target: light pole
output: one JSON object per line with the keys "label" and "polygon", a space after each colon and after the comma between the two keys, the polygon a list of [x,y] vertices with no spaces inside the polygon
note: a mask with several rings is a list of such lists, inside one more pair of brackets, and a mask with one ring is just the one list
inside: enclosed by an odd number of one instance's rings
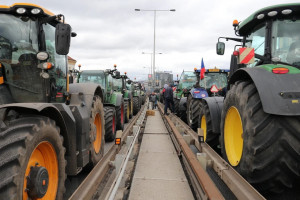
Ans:
{"label": "light pole", "polygon": [[[153,77],[154,75],[152,71],[155,71],[153,69],[152,60],[153,62],[152,57],[153,53],[147,52],[142,52],[142,54],[150,54],[151,58],[151,66],[150,64],[151,68],[150,73]],[[158,53],[154,53],[157,54],[164,54],[160,52]]]}
{"label": "light pole", "polygon": [[153,71],[154,81],[155,79],[155,52],[156,36],[156,12],[163,11],[169,11],[173,12],[177,11],[175,9],[165,10],[158,10],[156,9],[152,10],[136,9],[134,10],[137,11],[149,11],[154,12],[154,38],[153,53]]}

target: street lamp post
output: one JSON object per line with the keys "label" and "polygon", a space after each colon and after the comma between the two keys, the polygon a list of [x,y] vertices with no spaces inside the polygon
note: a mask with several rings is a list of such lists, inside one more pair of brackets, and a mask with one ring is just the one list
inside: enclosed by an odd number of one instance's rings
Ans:
{"label": "street lamp post", "polygon": [[[142,52],[142,54],[150,54],[151,58],[150,60],[151,60],[150,64],[151,63],[150,67],[151,66],[150,74],[153,76],[154,76],[153,71],[153,67],[152,63],[153,59],[152,60],[153,56],[153,53],[147,52]],[[157,54],[164,54],[160,52],[158,53],[154,53]]]}
{"label": "street lamp post", "polygon": [[154,12],[154,36],[153,51],[153,75],[154,81],[155,79],[155,51],[156,39],[156,35],[155,37],[156,33],[156,12],[161,11],[169,11],[173,12],[177,11],[175,9],[165,10],[158,10],[156,9],[152,10],[136,9],[134,10],[137,11],[149,11]]}

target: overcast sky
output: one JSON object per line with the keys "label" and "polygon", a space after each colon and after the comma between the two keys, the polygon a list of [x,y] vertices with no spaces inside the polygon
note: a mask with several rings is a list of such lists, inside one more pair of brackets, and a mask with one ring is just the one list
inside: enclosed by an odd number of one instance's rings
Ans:
{"label": "overcast sky", "polygon": [[[242,21],[258,9],[268,6],[277,4],[297,2],[298,1],[274,0],[154,0],[50,0],[34,0],[22,2],[34,3],[46,8],[56,14],[64,14],[68,23],[72,26],[73,31],[77,33],[77,37],[72,38],[70,51],[69,55],[78,61],[76,65],[81,64],[83,69],[103,69],[112,68],[115,63],[122,74],[126,71],[131,79],[135,77],[139,80],[146,79],[151,63],[150,54],[142,54],[142,52],[153,52],[153,27],[154,21],[153,12],[135,12],[134,8],[145,9],[176,9],[176,12],[157,12],[156,25],[156,52],[161,52],[162,54],[156,55],[156,69],[163,71],[172,71],[174,75],[179,74],[184,70],[193,70],[194,67],[200,67],[202,57],[206,68],[218,67],[219,68],[229,68],[230,56],[233,50],[233,43],[226,43],[225,55],[219,57],[215,51],[215,47],[218,37],[223,36],[235,36],[233,31],[232,22],[235,19]],[[0,4],[9,5],[21,1],[7,0],[1,0]]]}

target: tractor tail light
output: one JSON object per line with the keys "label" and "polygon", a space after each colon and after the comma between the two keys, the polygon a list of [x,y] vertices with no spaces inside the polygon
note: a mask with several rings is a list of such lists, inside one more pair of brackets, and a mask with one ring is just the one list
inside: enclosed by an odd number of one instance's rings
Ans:
{"label": "tractor tail light", "polygon": [[289,69],[285,68],[273,68],[272,71],[274,74],[285,74],[289,72]]}
{"label": "tractor tail light", "polygon": [[234,56],[238,56],[239,54],[239,52],[238,51],[234,51],[233,54]]}

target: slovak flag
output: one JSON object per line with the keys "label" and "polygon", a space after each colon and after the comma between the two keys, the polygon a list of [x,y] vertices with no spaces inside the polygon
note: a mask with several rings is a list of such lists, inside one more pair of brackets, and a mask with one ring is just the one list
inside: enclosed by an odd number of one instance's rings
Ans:
{"label": "slovak flag", "polygon": [[201,68],[200,75],[200,79],[201,81],[204,77],[205,72],[205,68],[203,60],[203,59],[202,57]]}

